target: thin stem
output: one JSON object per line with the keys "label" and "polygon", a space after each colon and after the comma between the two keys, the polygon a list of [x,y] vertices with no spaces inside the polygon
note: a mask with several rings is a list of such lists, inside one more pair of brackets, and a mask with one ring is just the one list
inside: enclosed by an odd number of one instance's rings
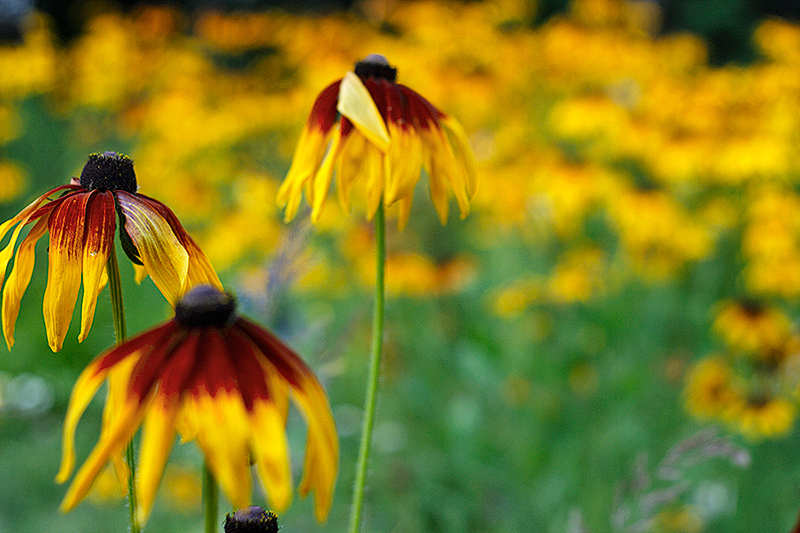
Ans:
{"label": "thin stem", "polygon": [[216,533],[218,526],[218,488],[214,478],[207,464],[208,463],[204,463],[203,470],[203,499],[204,509],[205,533]]}
{"label": "thin stem", "polygon": [[[122,291],[119,267],[115,246],[113,241],[107,264],[108,281],[111,300],[116,343],[119,345],[123,343],[127,337]],[[127,446],[125,453],[125,459],[129,471],[128,480],[128,497],[130,517],[130,532],[135,533],[140,533],[141,529],[137,520],[138,504],[135,489],[135,450],[132,440]]]}
{"label": "thin stem", "polygon": [[383,342],[384,300],[385,286],[384,281],[385,259],[385,221],[384,208],[381,201],[375,216],[376,268],[375,301],[372,335],[372,345],[364,411],[364,415],[356,474],[353,490],[353,500],[351,510],[349,532],[355,533],[359,532],[362,514],[365,486],[379,384],[380,364]]}

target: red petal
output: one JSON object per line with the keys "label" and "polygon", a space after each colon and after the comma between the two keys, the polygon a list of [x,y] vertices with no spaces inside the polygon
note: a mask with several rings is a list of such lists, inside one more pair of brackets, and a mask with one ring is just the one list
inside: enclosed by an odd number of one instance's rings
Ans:
{"label": "red petal", "polygon": [[[171,327],[166,329],[164,337],[140,358],[133,370],[130,383],[130,391],[141,399],[147,398],[152,389],[158,382],[162,383],[161,395],[169,396],[175,392],[175,388],[182,391],[184,380],[188,380],[195,367],[196,355],[199,335],[189,333],[172,321],[167,324]],[[164,382],[168,383],[172,388],[167,390]]]}
{"label": "red petal", "polygon": [[174,321],[170,321],[154,329],[150,330],[130,339],[100,356],[101,359],[97,368],[98,373],[115,365],[125,358],[133,353],[147,348],[151,351],[163,351],[162,347],[170,337],[175,337],[178,333],[178,326]]}
{"label": "red petal", "polygon": [[319,94],[313,105],[307,122],[308,126],[320,130],[326,134],[333,126],[336,121],[337,115],[336,107],[341,80],[338,80],[327,87]]}
{"label": "red petal", "polygon": [[240,330],[235,327],[229,330],[227,338],[228,347],[235,367],[240,392],[247,410],[252,412],[256,399],[270,400],[271,396],[263,369],[259,362],[255,352],[257,348],[249,337]]}
{"label": "red petal", "polygon": [[302,375],[313,376],[311,371],[300,358],[291,349],[269,332],[246,319],[240,317],[232,328],[238,328],[246,334],[273,365],[287,382],[293,386],[300,386]]}

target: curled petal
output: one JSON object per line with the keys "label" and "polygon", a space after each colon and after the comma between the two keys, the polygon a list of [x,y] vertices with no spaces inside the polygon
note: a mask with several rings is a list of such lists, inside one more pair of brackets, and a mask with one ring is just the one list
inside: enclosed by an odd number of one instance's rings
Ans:
{"label": "curled petal", "polygon": [[124,229],[136,247],[143,263],[153,281],[173,307],[180,297],[186,280],[189,264],[188,252],[181,244],[167,221],[158,211],[135,195],[122,191],[115,192],[121,212],[124,218]]}
{"label": "curled petal", "polygon": [[89,192],[66,197],[52,212],[49,219],[50,242],[48,278],[43,301],[44,319],[50,348],[55,352],[60,350],[68,329],[80,288],[81,278],[86,206],[90,196]]}
{"label": "curled petal", "polygon": [[359,77],[354,72],[347,72],[340,85],[337,110],[353,124],[357,130],[379,149],[384,152],[388,150],[390,142],[390,136],[383,118],[370,92]]}
{"label": "curled petal", "polygon": [[35,246],[40,237],[47,231],[49,214],[39,219],[22,242],[19,247],[14,265],[6,283],[3,293],[2,319],[3,331],[9,351],[14,344],[15,323],[19,312],[21,299],[30,281],[35,261]]}
{"label": "curled petal", "polygon": [[79,336],[79,341],[83,341],[91,328],[98,295],[103,285],[103,275],[113,243],[116,227],[116,215],[113,194],[107,191],[103,192],[94,191],[87,205],[86,222],[83,251],[83,296],[81,330]]}

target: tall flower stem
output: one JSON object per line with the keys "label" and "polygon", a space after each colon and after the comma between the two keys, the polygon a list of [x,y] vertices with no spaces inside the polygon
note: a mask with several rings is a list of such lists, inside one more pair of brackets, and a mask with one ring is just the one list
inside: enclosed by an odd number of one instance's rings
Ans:
{"label": "tall flower stem", "polygon": [[[108,281],[111,300],[116,343],[119,345],[123,343],[127,337],[121,282],[119,266],[115,247],[113,241],[107,264]],[[137,533],[141,531],[137,519],[137,513],[138,507],[135,489],[135,452],[132,440],[126,448],[125,457],[129,472],[128,479],[128,497],[130,517],[130,532]]]}
{"label": "tall flower stem", "polygon": [[383,202],[381,202],[374,217],[376,249],[376,268],[375,301],[372,335],[372,345],[364,411],[364,415],[356,474],[354,483],[349,532],[354,533],[359,532],[362,515],[364,494],[374,421],[379,382],[380,364],[383,341],[384,304],[385,286],[384,282],[385,260],[385,218]]}
{"label": "tall flower stem", "polygon": [[203,495],[204,517],[205,526],[204,533],[216,533],[218,526],[218,488],[215,480],[209,468],[207,463],[204,463],[203,470],[203,482],[202,491]]}

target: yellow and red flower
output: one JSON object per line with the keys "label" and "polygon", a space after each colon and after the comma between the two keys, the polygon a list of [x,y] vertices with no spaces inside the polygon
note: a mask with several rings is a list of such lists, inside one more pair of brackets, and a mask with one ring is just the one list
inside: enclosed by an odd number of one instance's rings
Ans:
{"label": "yellow and red flower", "polygon": [[[4,278],[8,264],[16,252],[16,259],[3,289],[2,316],[3,332],[9,349],[14,345],[14,330],[22,296],[30,281],[34,264],[35,244],[49,230],[49,271],[44,297],[44,317],[49,345],[54,352],[60,349],[67,332],[82,280],[83,284],[82,318],[79,340],[83,340],[91,328],[97,297],[106,280],[105,267],[113,248],[117,216],[120,221],[120,239],[126,253],[134,263],[141,265],[172,306],[193,284],[208,283],[221,288],[220,280],[205,255],[186,232],[173,212],[161,202],[139,193],[132,161],[127,157],[111,152],[90,155],[79,179],[53,189],[38,198],[13,218],[0,225],[0,240],[14,227],[8,245],[0,251],[0,284]],[[23,228],[32,223],[31,230],[16,249],[16,243]]]}
{"label": "yellow and red flower", "polygon": [[429,177],[430,196],[442,222],[447,219],[449,190],[457,200],[462,217],[468,212],[470,200],[476,190],[476,172],[474,158],[462,126],[453,118],[440,111],[415,91],[395,82],[397,72],[382,55],[373,54],[356,64],[355,69],[323,90],[315,101],[297,146],[289,172],[278,193],[278,203],[286,209],[285,215],[287,222],[296,215],[304,188],[312,210],[312,220],[316,222],[324,206],[335,169],[338,180],[338,195],[343,206],[348,209],[353,191],[363,199],[367,216],[371,219],[381,201],[387,206],[397,203],[399,208],[399,224],[402,228],[408,219],[414,190],[423,166]]}
{"label": "yellow and red flower", "polygon": [[247,507],[251,502],[250,466],[253,461],[272,507],[283,511],[291,501],[291,473],[285,428],[289,397],[293,398],[308,423],[304,476],[299,489],[302,496],[314,489],[317,520],[323,521],[329,512],[338,465],[338,439],[326,394],[313,373],[292,350],[264,329],[236,315],[234,299],[209,285],[192,288],[176,307],[175,319],[127,341],[94,360],[77,379],[65,417],[62,463],[56,481],[65,482],[75,466],[74,435],[80,417],[104,380],[109,379],[110,390],[98,443],[76,475],[61,505],[65,512],[78,505],[108,462],[117,458],[142,424],[143,428],[137,484],[140,523],[145,523],[177,433],[185,441],[196,440],[214,477],[235,507]]}

